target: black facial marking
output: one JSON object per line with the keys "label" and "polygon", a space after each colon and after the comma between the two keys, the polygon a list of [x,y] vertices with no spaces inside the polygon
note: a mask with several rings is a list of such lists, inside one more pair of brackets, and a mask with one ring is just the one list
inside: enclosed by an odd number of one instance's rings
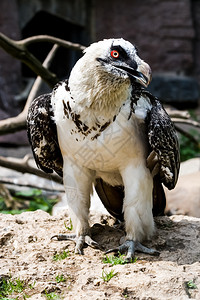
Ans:
{"label": "black facial marking", "polygon": [[[138,66],[137,62],[132,58],[134,57],[130,57],[129,53],[127,53],[125,49],[119,45],[111,45],[110,51],[110,54],[113,50],[118,51],[119,55],[117,58],[112,57],[111,54],[106,58],[101,58],[99,57],[95,59],[103,65],[106,64],[113,64],[117,66],[118,61],[119,62],[122,62],[126,64],[129,67],[134,70],[136,70]],[[137,49],[136,52],[137,54]]]}
{"label": "black facial marking", "polygon": [[110,59],[96,58],[97,61],[104,65],[104,64],[108,64],[110,61]]}
{"label": "black facial marking", "polygon": [[122,60],[126,60],[127,62],[127,60],[129,57],[129,56],[124,48],[119,45],[113,46],[112,44],[110,51],[116,50],[117,52],[118,50],[119,55],[118,59]]}
{"label": "black facial marking", "polygon": [[118,51],[119,55],[119,57],[117,59],[113,58],[113,60],[119,60],[126,63],[129,66],[134,69],[137,69],[138,66],[135,60],[132,59],[134,58],[131,58],[124,48],[119,45],[112,45],[110,51],[114,50]]}

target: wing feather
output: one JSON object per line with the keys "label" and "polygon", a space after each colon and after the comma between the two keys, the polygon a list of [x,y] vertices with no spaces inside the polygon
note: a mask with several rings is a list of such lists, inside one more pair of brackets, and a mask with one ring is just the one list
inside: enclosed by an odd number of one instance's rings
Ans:
{"label": "wing feather", "polygon": [[150,99],[152,104],[152,108],[148,114],[146,119],[148,130],[148,137],[151,150],[155,152],[156,156],[159,166],[159,173],[161,182],[169,189],[173,189],[177,182],[179,172],[180,164],[180,158],[178,138],[177,137],[173,122],[172,121],[159,100],[148,93]]}
{"label": "wing feather", "polygon": [[53,120],[54,115],[52,110],[51,103],[51,94],[46,94],[38,97],[33,101],[30,107],[28,112],[27,123],[27,128],[28,136],[32,149],[32,150],[37,166],[47,173],[52,173],[53,169],[58,175],[62,176],[62,172],[63,162],[62,155],[59,146],[58,142],[56,125]]}

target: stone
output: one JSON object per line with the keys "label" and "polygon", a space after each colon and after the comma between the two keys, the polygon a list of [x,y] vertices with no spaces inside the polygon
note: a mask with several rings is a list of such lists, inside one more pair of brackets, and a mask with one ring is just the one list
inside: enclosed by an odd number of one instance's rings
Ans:
{"label": "stone", "polygon": [[173,214],[178,214],[192,216],[200,218],[200,158],[194,158],[182,163],[181,165],[180,174],[176,187],[170,191],[165,189],[167,204],[166,212]]}

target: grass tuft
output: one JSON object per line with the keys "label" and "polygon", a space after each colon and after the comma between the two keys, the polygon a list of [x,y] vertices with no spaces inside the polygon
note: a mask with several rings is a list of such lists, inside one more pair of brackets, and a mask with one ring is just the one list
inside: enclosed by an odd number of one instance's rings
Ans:
{"label": "grass tuft", "polygon": [[61,275],[57,275],[56,278],[55,278],[57,283],[64,282],[66,282],[66,279],[64,275],[62,273]]}
{"label": "grass tuft", "polygon": [[64,224],[64,225],[67,230],[72,231],[73,230],[73,226],[71,218],[70,217],[70,222],[69,220],[70,224],[68,227],[65,221]]}
{"label": "grass tuft", "polygon": [[[200,150],[200,143],[195,143],[190,139],[187,137],[183,135],[181,135],[179,140],[180,146],[180,153],[181,161],[185,161],[192,158],[197,157],[199,156]],[[189,132],[198,142],[200,139],[200,135],[198,131],[196,130],[190,130]]]}
{"label": "grass tuft", "polygon": [[111,281],[109,280],[118,274],[118,272],[115,273],[114,268],[113,270],[112,268],[110,272],[106,272],[105,270],[102,271],[102,275],[101,278],[102,278],[104,282],[106,282]]}
{"label": "grass tuft", "polygon": [[53,260],[55,261],[62,260],[70,256],[70,254],[69,250],[65,251],[65,249],[63,252],[57,253],[53,256]]}
{"label": "grass tuft", "polygon": [[14,279],[12,281],[11,277],[8,279],[2,278],[0,281],[0,299],[7,298],[5,297],[14,293],[22,293],[25,288],[25,286],[24,281],[19,279],[20,278]]}
{"label": "grass tuft", "polygon": [[34,211],[38,209],[44,210],[45,211],[51,214],[53,206],[58,202],[58,199],[50,197],[46,193],[39,189],[28,189],[30,190],[18,191],[10,190],[11,196],[12,194],[13,203],[15,203],[15,207],[17,207],[17,209],[13,207],[7,207],[5,201],[4,197],[0,196],[0,212],[6,214],[19,214],[26,211]]}
{"label": "grass tuft", "polygon": [[[110,256],[106,255],[103,259],[103,263],[108,263],[112,265],[116,265],[120,264],[121,265],[125,264],[130,263],[130,261],[128,261],[126,260],[126,256],[122,254],[119,252],[118,251],[118,256],[112,255]],[[137,258],[135,258],[131,260],[131,264],[132,263],[135,263],[137,260]]]}
{"label": "grass tuft", "polygon": [[47,300],[60,300],[61,298],[59,294],[58,296],[58,294],[54,292],[48,293],[45,291],[45,296]]}
{"label": "grass tuft", "polygon": [[186,282],[186,285],[188,289],[197,289],[197,285],[195,284],[193,280],[189,280],[191,281]]}

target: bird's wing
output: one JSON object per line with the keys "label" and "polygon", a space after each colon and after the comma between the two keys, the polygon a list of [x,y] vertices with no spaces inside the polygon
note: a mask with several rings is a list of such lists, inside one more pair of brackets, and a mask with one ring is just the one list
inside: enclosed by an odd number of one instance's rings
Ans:
{"label": "bird's wing", "polygon": [[95,189],[100,199],[104,206],[111,215],[117,219],[121,221],[125,220],[124,219],[123,210],[124,190],[124,186],[112,186],[107,183],[100,178],[97,178],[95,184]]}
{"label": "bird's wing", "polygon": [[38,167],[39,167],[44,171],[51,174],[54,170],[58,175],[62,176],[62,172],[63,162],[62,155],[58,144],[56,124],[54,123],[53,118],[54,117],[51,105],[51,94],[46,94],[38,97],[33,101],[28,111],[27,124],[28,137],[31,145],[34,157]]}
{"label": "bird's wing", "polygon": [[148,164],[151,165],[151,160],[157,161],[157,166],[159,166],[157,172],[160,178],[160,181],[169,189],[173,189],[177,182],[179,171],[180,165],[180,161],[179,144],[174,125],[169,116],[160,102],[160,101],[149,93],[145,93],[149,97],[152,104],[152,107],[148,114],[146,119],[148,134],[148,138],[150,146],[151,153],[147,160]]}

